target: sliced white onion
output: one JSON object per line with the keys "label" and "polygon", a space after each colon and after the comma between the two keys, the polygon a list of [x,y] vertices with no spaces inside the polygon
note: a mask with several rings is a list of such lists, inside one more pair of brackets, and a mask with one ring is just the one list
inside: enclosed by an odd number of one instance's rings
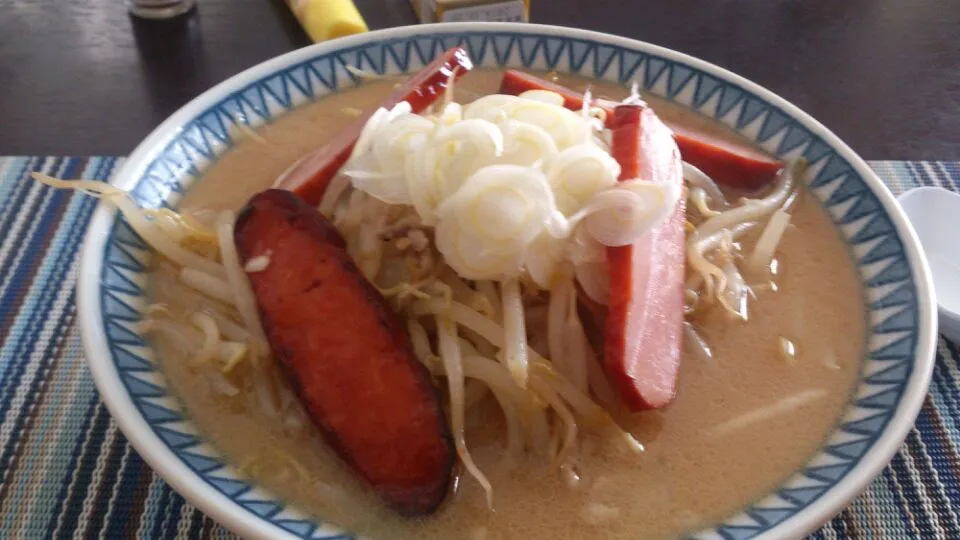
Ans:
{"label": "sliced white onion", "polygon": [[504,164],[538,167],[552,159],[558,152],[557,146],[550,134],[537,125],[510,120],[501,124],[501,128],[504,134],[504,153],[498,161]]}
{"label": "sliced white onion", "polygon": [[448,226],[440,222],[435,231],[435,244],[449,266],[455,270],[457,274],[467,279],[479,280],[486,279],[497,279],[518,274],[521,268],[523,253],[523,246],[516,246],[514,250],[504,251],[495,251],[482,247],[485,242],[483,237],[473,234],[469,231],[455,226]]}
{"label": "sliced white onion", "polygon": [[[617,182],[621,167],[595,139],[600,128],[587,102],[579,113],[563,108],[563,96],[551,91],[534,91],[518,96],[495,95],[483,97],[464,107],[450,102],[436,116],[420,117],[409,113],[409,104],[378,110],[370,119],[345,170],[358,190],[386,204],[412,204],[424,225],[434,227],[436,246],[452,269],[466,279],[503,280],[526,272],[540,288],[550,288],[558,268],[565,258],[577,265],[605,260],[604,246],[630,245],[669,216],[677,202],[682,186],[639,181]],[[602,286],[594,280],[589,285],[594,296],[603,297]],[[346,217],[336,224],[350,230]]]}
{"label": "sliced white onion", "polygon": [[606,261],[606,246],[600,243],[589,234],[585,228],[581,227],[576,227],[569,241],[566,245],[567,251],[566,258],[576,266],[589,263]]}
{"label": "sliced white onion", "polygon": [[383,121],[368,143],[369,149],[355,155],[343,169],[343,174],[349,176],[354,187],[362,190],[374,197],[390,204],[408,204],[412,202],[404,176],[406,160],[419,148],[427,143],[428,135],[434,128],[434,124],[425,118],[410,113],[396,118],[391,122]]}
{"label": "sliced white onion", "polygon": [[408,193],[412,203],[424,225],[433,225],[435,221],[435,210],[442,200],[444,188],[436,171],[436,151],[433,144],[425,144],[417,151],[413,153],[405,163],[405,172]]}
{"label": "sliced white onion", "polygon": [[522,99],[516,96],[501,94],[492,94],[480,98],[474,101],[465,107],[463,114],[464,118],[469,119],[481,119],[496,123],[506,121],[509,116],[509,110]]}
{"label": "sliced white onion", "polygon": [[590,299],[599,304],[606,306],[609,302],[609,274],[608,267],[605,261],[598,262],[588,262],[574,266],[575,274],[577,281]]}
{"label": "sliced white onion", "polygon": [[403,162],[417,135],[423,135],[433,130],[434,126],[433,122],[419,115],[409,114],[398,118],[381,128],[376,138],[371,145],[371,152],[382,166],[391,166]]}
{"label": "sliced white onion", "polygon": [[446,104],[437,118],[438,125],[447,126],[452,125],[464,119],[463,112],[463,108],[459,103],[451,102]]}
{"label": "sliced white onion", "polygon": [[492,162],[503,153],[503,134],[495,124],[484,120],[468,119],[452,125],[438,128],[431,139],[407,159],[404,171],[407,177],[407,188],[411,201],[426,224],[433,224],[435,208],[448,197],[457,191],[463,182],[483,166]]}
{"label": "sliced white onion", "polygon": [[478,119],[467,119],[448,126],[441,126],[438,130],[434,140],[438,145],[447,144],[454,142],[469,143],[492,154],[499,155],[503,150],[503,135],[497,125],[489,121]]}
{"label": "sliced white onion", "polygon": [[588,203],[585,210],[584,225],[592,237],[602,244],[613,247],[632,244],[645,234],[661,224],[671,215],[683,189],[676,184],[633,180],[626,182],[622,182],[615,188],[597,193]]}
{"label": "sliced white onion", "polygon": [[350,160],[354,159],[358,156],[368,152],[373,139],[389,113],[387,109],[380,107],[370,116],[359,135],[350,156]]}
{"label": "sliced white onion", "polygon": [[546,90],[534,89],[536,90],[529,90],[521,93],[518,97],[529,100],[538,101],[562,107],[564,104],[564,97],[557,92]]}
{"label": "sliced white onion", "polygon": [[569,216],[578,210],[596,193],[616,185],[620,170],[620,166],[610,154],[593,144],[578,144],[562,151],[552,160],[547,163],[546,170],[549,181],[555,192],[558,209]]}
{"label": "sliced white onion", "polygon": [[455,193],[465,180],[480,168],[491,163],[503,153],[504,139],[502,133],[497,125],[484,120],[464,120],[452,125],[439,127],[431,142],[436,147],[435,175],[439,176],[438,182],[442,187],[441,196],[445,197]]}
{"label": "sliced white onion", "polygon": [[584,141],[584,137],[590,133],[584,129],[585,121],[576,113],[562,107],[542,102],[522,99],[509,109],[509,118],[519,121],[530,123],[539,126],[549,133],[561,150]]}
{"label": "sliced white onion", "polygon": [[564,260],[566,242],[562,239],[558,239],[547,233],[542,233],[528,246],[524,259],[524,264],[528,274],[541,289],[552,290],[557,281],[560,267]]}
{"label": "sliced white onion", "polygon": [[444,256],[448,264],[462,276],[468,279],[493,279],[503,276],[515,275],[520,270],[519,265],[511,269],[505,265],[518,263],[529,244],[542,232],[555,211],[552,193],[543,174],[533,169],[510,165],[498,165],[483,168],[470,177],[456,193],[444,201],[437,210],[436,239],[437,248]]}

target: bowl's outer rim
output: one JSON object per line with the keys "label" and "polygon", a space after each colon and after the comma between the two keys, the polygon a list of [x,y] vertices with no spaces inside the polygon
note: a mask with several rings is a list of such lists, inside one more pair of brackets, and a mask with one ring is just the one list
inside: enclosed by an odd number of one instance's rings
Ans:
{"label": "bowl's outer rim", "polygon": [[[185,124],[230,92],[260,80],[281,69],[342,48],[391,39],[463,32],[529,33],[585,40],[646,51],[690,66],[737,85],[776,106],[820,137],[853,167],[871,189],[898,230],[914,278],[919,314],[915,364],[897,409],[877,441],[840,483],[795,515],[758,536],[763,539],[794,538],[812,532],[839,512],[869,485],[894,456],[913,425],[927,391],[933,367],[936,342],[936,309],[930,268],[922,252],[917,235],[889,189],[859,156],[821,123],[776,94],[717,65],[666,48],[633,39],[593,31],[549,25],[505,23],[441,23],[384,29],[325,42],[292,51],[247,69],[200,94],[159,125],[136,148],[110,183],[124,189],[132,189],[157,154]],[[295,538],[291,533],[262,520],[197,477],[159,438],[138,411],[122,384],[110,357],[99,304],[99,282],[106,240],[115,212],[101,203],[90,221],[82,252],[78,290],[79,323],[86,356],[100,395],[119,427],[147,463],[194,506],[245,538]]]}

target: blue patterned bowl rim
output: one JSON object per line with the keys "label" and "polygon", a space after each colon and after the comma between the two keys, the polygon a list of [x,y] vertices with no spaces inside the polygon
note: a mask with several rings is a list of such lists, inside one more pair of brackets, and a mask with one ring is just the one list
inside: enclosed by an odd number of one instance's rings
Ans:
{"label": "blue patterned bowl rim", "polygon": [[[783,99],[753,83],[709,63],[661,47],[606,34],[553,26],[492,23],[461,23],[403,27],[347,37],[288,53],[242,72],[202,94],[167,119],[140,144],[112,182],[145,206],[175,205],[185,189],[234,142],[231,126],[241,115],[255,127],[307,101],[357,83],[344,64],[378,72],[399,73],[413,71],[450,46],[463,44],[480,66],[548,69],[619,82],[638,82],[643,91],[659,95],[724,123],[782,158],[805,156],[812,165],[810,188],[830,214],[849,246],[865,286],[869,333],[861,379],[838,426],[813,458],[772,492],[712,528],[689,533],[696,538],[796,538],[811,531],[844,508],[888,463],[912,426],[925,395],[932,370],[936,335],[935,308],[930,272],[914,232],[887,188],[858,156],[825,127]],[[143,310],[144,267],[149,257],[142,242],[115,213],[101,205],[92,219],[85,241],[78,291],[81,330],[87,357],[101,395],[120,428],[148,463],[195,506],[246,538],[339,538],[351,535],[286,504],[264,489],[247,483],[198,432],[152,362],[152,351],[133,326]]]}

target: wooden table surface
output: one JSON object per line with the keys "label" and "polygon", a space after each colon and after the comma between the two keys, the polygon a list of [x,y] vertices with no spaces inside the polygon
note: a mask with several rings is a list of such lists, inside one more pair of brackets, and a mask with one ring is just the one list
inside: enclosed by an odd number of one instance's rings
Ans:
{"label": "wooden table surface", "polygon": [[[960,0],[533,0],[532,21],[610,32],[666,46],[716,63],[768,87],[812,114],[867,159],[960,159]],[[125,155],[157,124],[191,98],[237,72],[276,55],[308,44],[308,40],[281,0],[199,0],[196,14],[175,24],[146,24],[129,19],[122,0],[0,0],[0,154]],[[372,29],[414,23],[407,0],[355,0]]]}

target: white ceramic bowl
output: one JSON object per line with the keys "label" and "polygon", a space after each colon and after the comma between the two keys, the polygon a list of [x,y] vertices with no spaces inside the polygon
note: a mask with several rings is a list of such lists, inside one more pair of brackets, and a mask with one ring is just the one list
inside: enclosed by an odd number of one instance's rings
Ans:
{"label": "white ceramic bowl", "polygon": [[[348,37],[295,51],[251,68],[204,93],[169,118],[140,144],[113,181],[145,206],[176,205],[180,195],[231,145],[229,126],[239,111],[255,126],[324,94],[355,85],[344,64],[381,73],[412,73],[450,45],[463,44],[480,66],[548,69],[623,83],[636,81],[644,92],[659,95],[721,122],[782,158],[805,156],[812,163],[811,190],[829,212],[850,248],[865,286],[869,328],[861,378],[841,420],[818,454],[784,483],[740,513],[692,536],[738,538],[797,538],[821,525],[854,498],[890,460],[912,425],[927,389],[933,362],[936,314],[930,274],[914,233],[888,190],[861,159],[822,125],[786,101],[755,84],[708,63],[660,47],[605,34],[549,26],[469,23],[406,27]],[[153,362],[150,348],[133,327],[143,308],[144,265],[150,256],[142,243],[112,211],[101,206],[91,222],[84,247],[79,293],[82,334],[89,362],[102,397],[124,433],[150,465],[194,505],[244,537],[327,537],[338,533],[335,527],[312,518],[243,480],[199,434]]]}

